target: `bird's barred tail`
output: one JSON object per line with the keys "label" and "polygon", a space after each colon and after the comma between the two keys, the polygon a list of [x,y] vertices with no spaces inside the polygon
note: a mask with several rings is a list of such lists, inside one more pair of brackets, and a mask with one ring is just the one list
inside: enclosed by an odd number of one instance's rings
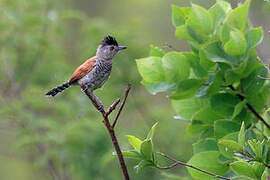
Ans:
{"label": "bird's barred tail", "polygon": [[48,96],[54,96],[59,93],[70,87],[70,85],[67,81],[66,83],[64,83],[50,90],[50,91],[45,94]]}

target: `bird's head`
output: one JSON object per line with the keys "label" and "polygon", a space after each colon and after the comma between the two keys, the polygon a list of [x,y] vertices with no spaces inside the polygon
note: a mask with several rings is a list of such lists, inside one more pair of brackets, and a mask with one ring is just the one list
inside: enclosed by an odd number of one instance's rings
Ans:
{"label": "bird's head", "polygon": [[106,36],[101,42],[97,50],[97,51],[96,55],[100,58],[106,60],[110,60],[120,51],[127,48],[126,46],[118,46],[116,39],[110,36]]}

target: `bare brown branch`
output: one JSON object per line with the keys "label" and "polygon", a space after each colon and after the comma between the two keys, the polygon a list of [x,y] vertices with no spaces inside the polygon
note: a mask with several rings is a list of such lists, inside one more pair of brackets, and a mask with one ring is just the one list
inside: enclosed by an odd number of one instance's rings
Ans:
{"label": "bare brown branch", "polygon": [[[84,93],[88,96],[92,103],[95,107],[101,114],[103,117],[103,122],[107,129],[110,135],[111,140],[113,144],[122,170],[123,176],[125,180],[130,180],[127,168],[121,151],[117,138],[115,134],[114,128],[110,123],[109,118],[108,116],[115,110],[116,106],[120,103],[120,99],[118,99],[109,107],[107,111],[106,111],[102,108],[101,110],[100,107],[101,107],[98,101],[95,97],[95,95],[89,90]],[[127,87],[124,100],[121,105],[116,117],[116,122],[118,118],[119,117],[127,98],[129,91],[131,87],[129,84],[128,87]],[[116,124],[115,120],[114,122],[114,126]]]}
{"label": "bare brown branch", "polygon": [[114,128],[122,111],[123,108],[126,102],[126,100],[128,96],[129,92],[131,88],[131,86],[132,85],[128,84],[127,89],[126,87],[124,99],[120,107],[113,123],[112,127]]}

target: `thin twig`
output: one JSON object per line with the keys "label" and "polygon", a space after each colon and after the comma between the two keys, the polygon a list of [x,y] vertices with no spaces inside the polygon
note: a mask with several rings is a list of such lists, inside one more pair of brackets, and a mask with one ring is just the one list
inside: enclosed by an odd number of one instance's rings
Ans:
{"label": "thin twig", "polygon": [[114,128],[122,111],[123,108],[126,102],[126,100],[128,96],[129,92],[131,88],[131,86],[132,85],[128,84],[127,89],[126,87],[124,99],[120,107],[118,112],[112,125],[112,128]]}
{"label": "thin twig", "polygon": [[[103,122],[107,129],[110,135],[111,140],[114,146],[115,150],[117,154],[121,169],[125,180],[130,180],[128,172],[119,144],[113,127],[110,123],[108,116],[113,112],[120,101],[120,99],[118,99],[111,105],[107,111],[106,112],[103,108],[101,109],[100,110],[100,105],[99,103],[92,92],[88,90],[84,93],[88,96],[92,103],[101,114],[102,114],[103,118]],[[129,91],[131,87],[132,86],[128,85],[125,96],[125,98],[118,112],[119,116],[124,105]]]}
{"label": "thin twig", "polygon": [[258,75],[258,78],[265,80],[270,80],[270,78],[265,77]]}
{"label": "thin twig", "polygon": [[[251,104],[248,103],[246,104],[248,108],[261,122],[269,129],[270,129],[270,126],[263,118],[253,107]],[[246,98],[240,94],[237,94],[238,98],[242,101]],[[236,91],[234,87],[231,85],[228,86],[231,90]]]}
{"label": "thin twig", "polygon": [[109,113],[110,115],[112,111],[113,112],[118,104],[120,103],[120,98],[118,98],[118,99],[114,101],[114,103],[110,106],[106,112],[108,113],[106,113],[108,117]]}
{"label": "thin twig", "polygon": [[189,164],[179,161],[173,158],[166,154],[159,152],[156,153],[174,162],[172,165],[165,167],[156,167],[159,169],[168,169],[176,166],[177,165],[181,165],[194,169],[209,175],[214,177],[216,178],[228,180],[231,180],[231,178],[224,177],[219,175],[217,175],[208,171],[204,170]]}

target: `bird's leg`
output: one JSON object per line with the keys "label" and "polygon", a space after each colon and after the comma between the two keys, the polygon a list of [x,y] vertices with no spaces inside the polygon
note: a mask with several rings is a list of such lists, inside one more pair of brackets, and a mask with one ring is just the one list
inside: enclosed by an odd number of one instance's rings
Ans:
{"label": "bird's leg", "polygon": [[99,105],[98,110],[99,111],[103,110],[104,108],[104,106],[101,100],[93,93],[93,94]]}
{"label": "bird's leg", "polygon": [[82,92],[86,92],[88,90],[89,86],[87,84],[83,86],[82,85],[81,90]]}
{"label": "bird's leg", "polygon": [[95,102],[93,102],[95,106],[99,108],[96,108],[99,110],[97,111],[102,111],[104,108],[103,104],[99,98],[91,91],[88,91],[88,95],[90,95],[92,100],[93,98]]}

